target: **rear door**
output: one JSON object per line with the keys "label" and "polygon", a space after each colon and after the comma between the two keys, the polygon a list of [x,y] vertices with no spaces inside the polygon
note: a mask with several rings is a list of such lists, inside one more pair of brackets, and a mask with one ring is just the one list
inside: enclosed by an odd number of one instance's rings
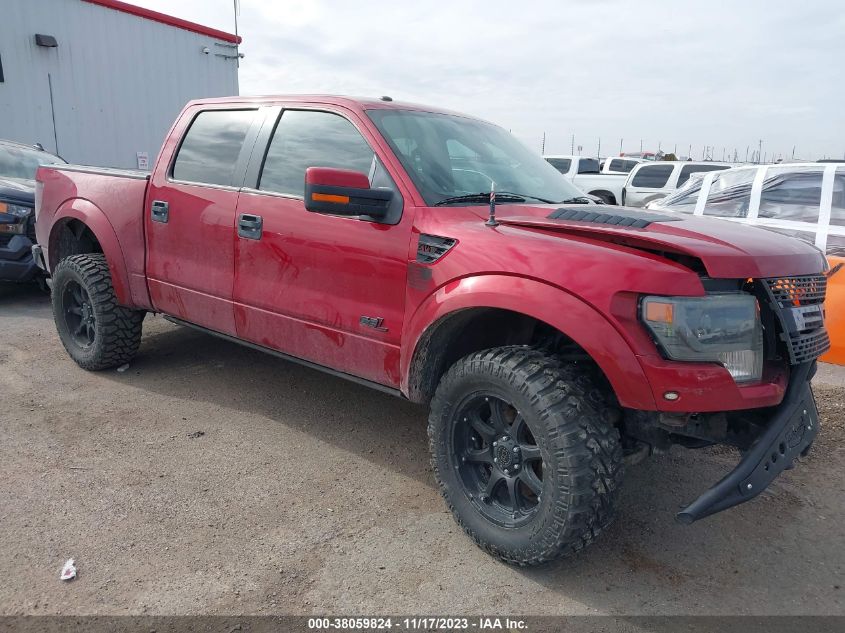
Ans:
{"label": "rear door", "polygon": [[260,122],[258,108],[216,108],[188,110],[171,135],[171,139],[179,139],[184,134],[180,143],[170,140],[163,150],[151,182],[146,203],[147,274],[151,298],[156,310],[229,335],[235,335],[232,295],[234,268],[235,219],[238,197],[246,165]]}

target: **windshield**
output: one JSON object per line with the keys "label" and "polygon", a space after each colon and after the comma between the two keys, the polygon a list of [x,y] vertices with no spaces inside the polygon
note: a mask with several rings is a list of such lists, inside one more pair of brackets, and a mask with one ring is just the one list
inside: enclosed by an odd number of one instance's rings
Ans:
{"label": "windshield", "polygon": [[34,180],[37,169],[41,164],[50,164],[65,163],[62,159],[47,152],[28,148],[0,144],[0,177],[5,177],[28,180]]}
{"label": "windshield", "polygon": [[381,109],[367,111],[370,117],[388,142],[428,205],[432,206],[447,199],[474,193],[490,192],[493,181],[497,192],[507,192],[535,199],[545,199],[556,203],[575,198],[582,198],[584,194],[572,185],[537,153],[532,152],[506,131],[492,124],[460,116],[404,110]]}

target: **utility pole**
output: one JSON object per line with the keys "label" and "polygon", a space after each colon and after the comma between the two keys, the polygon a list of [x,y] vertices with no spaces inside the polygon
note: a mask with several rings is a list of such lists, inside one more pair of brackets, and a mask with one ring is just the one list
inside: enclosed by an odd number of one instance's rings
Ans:
{"label": "utility pole", "polygon": [[620,138],[620,140],[619,155],[622,156],[623,154],[623,138]]}
{"label": "utility pole", "polygon": [[677,143],[675,143],[674,146],[673,153],[677,159]]}
{"label": "utility pole", "polygon": [[601,157],[601,140],[599,136],[598,140],[597,153],[597,158],[600,159]]}
{"label": "utility pole", "polygon": [[758,142],[758,149],[757,164],[760,164],[761,159],[762,155],[762,140],[761,138]]}
{"label": "utility pole", "polygon": [[723,153],[722,162],[725,162],[726,149],[727,148],[723,147]]}
{"label": "utility pole", "polygon": [[745,160],[746,164],[748,161],[748,157],[750,148],[747,144],[745,156]]}
{"label": "utility pole", "polygon": [[795,157],[795,151],[796,147],[794,145],[792,149],[792,153],[791,157],[793,161]]}
{"label": "utility pole", "polygon": [[541,150],[541,155],[545,155],[545,149],[546,135],[545,131],[543,132]]}
{"label": "utility pole", "polygon": [[641,157],[642,159],[643,149],[643,141],[641,138],[640,143],[640,151]]}
{"label": "utility pole", "polygon": [[690,144],[689,147],[687,158],[690,159],[692,158],[692,144]]}
{"label": "utility pole", "polygon": [[574,132],[571,137],[571,155],[574,155],[575,153],[575,137]]}

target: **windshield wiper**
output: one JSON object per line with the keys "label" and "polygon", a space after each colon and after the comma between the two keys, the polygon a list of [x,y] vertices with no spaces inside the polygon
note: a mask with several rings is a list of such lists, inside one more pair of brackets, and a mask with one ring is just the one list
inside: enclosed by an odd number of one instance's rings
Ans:
{"label": "windshield wiper", "polygon": [[590,204],[592,201],[585,196],[579,196],[571,198],[558,202],[557,204]]}
{"label": "windshield wiper", "polygon": [[[490,196],[490,192],[480,192],[445,198],[434,204],[434,206],[442,206],[455,203],[466,202],[489,202]],[[520,194],[504,191],[496,191],[496,202],[526,202],[528,198],[547,204],[552,204],[552,201],[542,198],[525,194]]]}

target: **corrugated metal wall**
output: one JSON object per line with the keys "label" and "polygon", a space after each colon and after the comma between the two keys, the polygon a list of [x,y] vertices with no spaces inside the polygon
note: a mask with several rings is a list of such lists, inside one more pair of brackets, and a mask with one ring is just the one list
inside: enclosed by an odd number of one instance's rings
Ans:
{"label": "corrugated metal wall", "polygon": [[[46,149],[60,153],[67,161],[100,166],[136,167],[136,152],[148,152],[151,166],[164,136],[185,102],[195,98],[238,94],[237,62],[214,54],[235,52],[221,40],[78,0],[1,0],[0,5],[0,61],[5,79],[0,85],[0,137],[27,143],[41,142]],[[35,45],[35,33],[53,35],[58,41],[58,48],[46,48]],[[55,135],[51,109],[48,77],[51,81],[55,114]],[[203,46],[211,49],[210,55],[202,52]]]}

